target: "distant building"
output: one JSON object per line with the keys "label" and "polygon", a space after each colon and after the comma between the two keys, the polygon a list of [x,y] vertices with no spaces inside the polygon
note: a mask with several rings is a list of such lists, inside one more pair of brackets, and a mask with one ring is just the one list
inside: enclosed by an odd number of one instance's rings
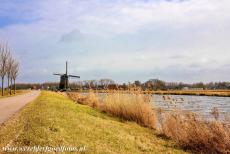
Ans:
{"label": "distant building", "polygon": [[199,91],[200,90],[204,90],[204,88],[195,88],[183,87],[182,90],[194,90]]}
{"label": "distant building", "polygon": [[189,90],[189,87],[183,87],[182,90]]}

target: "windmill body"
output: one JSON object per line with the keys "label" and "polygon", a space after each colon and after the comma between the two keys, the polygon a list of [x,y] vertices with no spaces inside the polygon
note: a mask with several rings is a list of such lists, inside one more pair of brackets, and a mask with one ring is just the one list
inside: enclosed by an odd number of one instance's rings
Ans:
{"label": "windmill body", "polygon": [[68,72],[68,64],[66,61],[66,73],[64,74],[60,74],[54,73],[54,75],[56,75],[60,76],[59,90],[61,91],[65,91],[70,89],[69,84],[69,77],[76,78],[80,78],[80,76],[73,75],[69,75]]}

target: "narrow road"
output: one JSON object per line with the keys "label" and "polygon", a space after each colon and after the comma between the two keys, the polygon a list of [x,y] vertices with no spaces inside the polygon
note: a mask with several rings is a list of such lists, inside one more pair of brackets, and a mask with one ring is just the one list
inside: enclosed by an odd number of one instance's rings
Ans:
{"label": "narrow road", "polygon": [[7,120],[13,115],[16,113],[28,103],[32,101],[38,97],[40,93],[40,91],[32,91],[30,92],[16,96],[5,98],[1,98],[0,101],[0,124],[4,123]]}

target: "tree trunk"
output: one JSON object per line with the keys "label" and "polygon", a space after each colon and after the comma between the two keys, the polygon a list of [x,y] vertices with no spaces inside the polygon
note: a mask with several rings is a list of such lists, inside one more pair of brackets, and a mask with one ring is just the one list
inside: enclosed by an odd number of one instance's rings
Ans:
{"label": "tree trunk", "polygon": [[2,96],[4,96],[4,77],[2,77]]}
{"label": "tree trunk", "polygon": [[8,90],[8,95],[10,92],[10,80],[9,76],[7,76],[8,82],[8,88],[7,86]]}
{"label": "tree trunk", "polygon": [[14,79],[14,94],[16,94],[16,85],[15,80],[17,79]]}
{"label": "tree trunk", "polygon": [[11,79],[10,83],[11,81],[10,86],[10,95],[12,95],[12,90],[13,86],[12,88],[13,80],[12,82],[13,79],[11,77],[10,81]]}

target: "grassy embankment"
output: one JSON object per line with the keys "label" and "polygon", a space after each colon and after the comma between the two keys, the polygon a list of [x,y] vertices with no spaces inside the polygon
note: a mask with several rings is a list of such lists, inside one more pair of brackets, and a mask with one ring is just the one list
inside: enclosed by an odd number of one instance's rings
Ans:
{"label": "grassy embankment", "polygon": [[155,131],[151,129],[139,126],[139,125],[133,122],[124,121],[118,118],[113,118],[90,107],[74,103],[73,101],[57,93],[46,92],[42,92],[41,96],[36,100],[25,107],[17,116],[10,120],[0,128],[0,148],[7,145],[12,146],[49,146],[53,147],[62,146],[86,146],[86,150],[85,153],[149,153],[184,153],[184,151],[178,149],[172,141],[166,140],[158,137]]}
{"label": "grassy embankment", "polygon": [[16,90],[16,91],[15,95],[13,91],[12,92],[11,96],[8,90],[5,90],[4,92],[4,96],[1,95],[1,89],[0,91],[0,98],[2,98],[14,96],[26,93],[30,91],[31,90]]}
{"label": "grassy embankment", "polygon": [[218,117],[219,115],[218,110],[213,110],[212,115],[215,117],[216,121],[207,121],[196,115],[193,113],[188,113],[180,112],[177,110],[170,112],[166,112],[159,110],[157,115],[155,112],[154,107],[151,103],[150,95],[143,95],[141,91],[137,92],[128,94],[120,93],[111,93],[109,92],[99,96],[92,93],[86,95],[82,95],[78,93],[72,93],[74,92],[67,93],[69,97],[79,103],[83,104],[88,105],[98,110],[117,117],[127,120],[134,121],[141,125],[151,128],[155,128],[156,124],[156,119],[158,119],[158,123],[160,124],[159,131],[164,135],[172,139],[173,140],[184,149],[188,149],[194,152],[199,153],[230,153],[230,120],[226,119],[223,121],[218,121]]}

